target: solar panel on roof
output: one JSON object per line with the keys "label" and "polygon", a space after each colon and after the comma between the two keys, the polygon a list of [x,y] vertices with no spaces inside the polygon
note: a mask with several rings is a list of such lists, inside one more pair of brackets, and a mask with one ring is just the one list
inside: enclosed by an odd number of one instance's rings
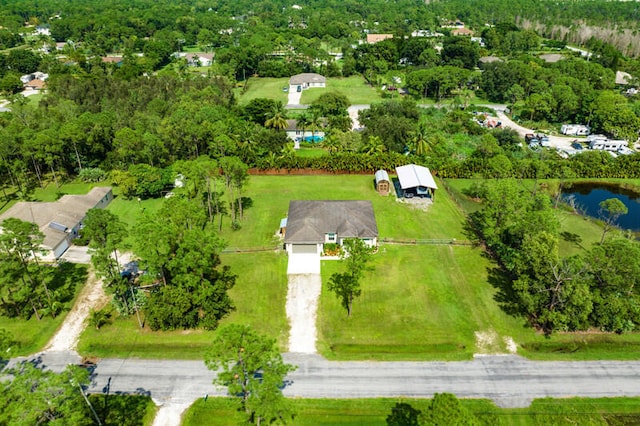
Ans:
{"label": "solar panel on roof", "polygon": [[63,225],[56,222],[50,222],[49,225],[49,227],[55,230],[57,230],[62,232],[66,232],[67,231],[67,227]]}

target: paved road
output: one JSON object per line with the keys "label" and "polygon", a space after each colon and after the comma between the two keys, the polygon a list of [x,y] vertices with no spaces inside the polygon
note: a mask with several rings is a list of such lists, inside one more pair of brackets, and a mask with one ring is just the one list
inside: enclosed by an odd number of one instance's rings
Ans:
{"label": "paved road", "polygon": [[[504,407],[528,406],[534,398],[579,396],[590,397],[640,396],[640,361],[542,362],[530,361],[514,355],[504,356],[482,356],[465,362],[344,362],[328,361],[317,355],[288,353],[283,356],[287,362],[298,365],[298,370],[288,375],[288,384],[284,390],[285,396],[316,398],[430,397],[437,392],[451,392],[462,398],[489,398]],[[214,376],[201,361],[140,360],[134,359],[105,359],[100,361],[94,372],[90,392],[121,392],[149,394],[158,402],[188,403],[206,395],[212,396],[225,395],[225,389],[217,389],[211,384]],[[77,357],[67,353],[48,353],[42,356],[43,364],[56,371],[63,369],[69,362],[79,362]]]}

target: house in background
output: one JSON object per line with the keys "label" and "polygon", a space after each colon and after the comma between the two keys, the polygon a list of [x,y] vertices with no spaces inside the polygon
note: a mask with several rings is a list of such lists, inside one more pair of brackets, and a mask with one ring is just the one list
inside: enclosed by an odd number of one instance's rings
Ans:
{"label": "house in background", "polygon": [[0,224],[4,219],[15,218],[36,224],[45,237],[42,246],[48,252],[43,259],[52,261],[58,259],[67,249],[71,244],[72,240],[77,237],[83,221],[88,211],[93,208],[104,208],[113,200],[112,187],[95,187],[86,195],[65,195],[55,202],[19,202],[0,215]]}
{"label": "house in background", "polygon": [[308,124],[305,128],[300,127],[297,120],[293,119],[289,119],[287,122],[287,127],[285,130],[287,137],[295,142],[295,149],[300,149],[299,142],[321,142],[324,138],[325,132],[321,130],[312,130]]}
{"label": "house in background", "polygon": [[391,39],[393,38],[393,34],[367,34],[366,41],[367,44],[374,44],[384,40]]}
{"label": "house in background", "polygon": [[107,57],[102,57],[101,59],[103,63],[107,63],[114,64],[119,67],[122,66],[124,60],[123,57],[119,56],[105,56]]}
{"label": "house in background", "polygon": [[463,27],[461,28],[456,28],[451,31],[451,35],[454,36],[466,36],[471,37],[475,33],[471,30]]}
{"label": "house in background", "polygon": [[188,66],[193,67],[206,67],[211,66],[213,62],[214,54],[212,53],[179,53],[178,56],[182,58],[186,59]]}
{"label": "house in background", "polygon": [[381,195],[388,195],[390,190],[391,184],[388,173],[384,170],[378,170],[375,174],[375,179],[376,191]]}
{"label": "house in background", "polygon": [[371,201],[355,200],[294,200],[290,202],[284,235],[284,241],[286,250],[289,255],[300,254],[309,254],[320,255],[323,251],[325,243],[332,243],[342,245],[345,239],[352,238],[360,238],[368,245],[374,248],[377,244],[378,230]]}
{"label": "house in background", "polygon": [[435,191],[437,188],[435,181],[428,168],[413,164],[397,167],[396,171],[402,192],[402,196],[406,198],[423,197],[434,199]]}
{"label": "house in background", "polygon": [[292,76],[289,81],[289,92],[300,92],[309,88],[322,88],[326,87],[326,78],[320,74],[312,73],[303,73]]}

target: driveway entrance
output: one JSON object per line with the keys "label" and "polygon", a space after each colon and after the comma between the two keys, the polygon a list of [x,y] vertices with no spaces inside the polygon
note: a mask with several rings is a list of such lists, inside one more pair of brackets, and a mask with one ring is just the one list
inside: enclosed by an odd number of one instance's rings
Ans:
{"label": "driveway entrance", "polygon": [[314,247],[314,253],[289,253],[287,273],[290,275],[295,274],[320,274],[320,255],[315,250],[315,244]]}

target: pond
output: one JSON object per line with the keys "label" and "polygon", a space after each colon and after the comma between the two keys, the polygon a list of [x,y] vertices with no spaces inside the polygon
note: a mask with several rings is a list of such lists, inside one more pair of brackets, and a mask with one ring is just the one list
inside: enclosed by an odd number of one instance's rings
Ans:
{"label": "pond", "polygon": [[600,216],[598,212],[600,208],[599,203],[607,199],[616,198],[623,202],[629,211],[627,215],[622,215],[618,220],[616,225],[621,228],[636,231],[640,231],[640,194],[620,187],[616,185],[609,185],[601,183],[574,183],[572,187],[568,188],[563,191],[563,199],[573,205],[584,214],[592,217],[600,219]]}

